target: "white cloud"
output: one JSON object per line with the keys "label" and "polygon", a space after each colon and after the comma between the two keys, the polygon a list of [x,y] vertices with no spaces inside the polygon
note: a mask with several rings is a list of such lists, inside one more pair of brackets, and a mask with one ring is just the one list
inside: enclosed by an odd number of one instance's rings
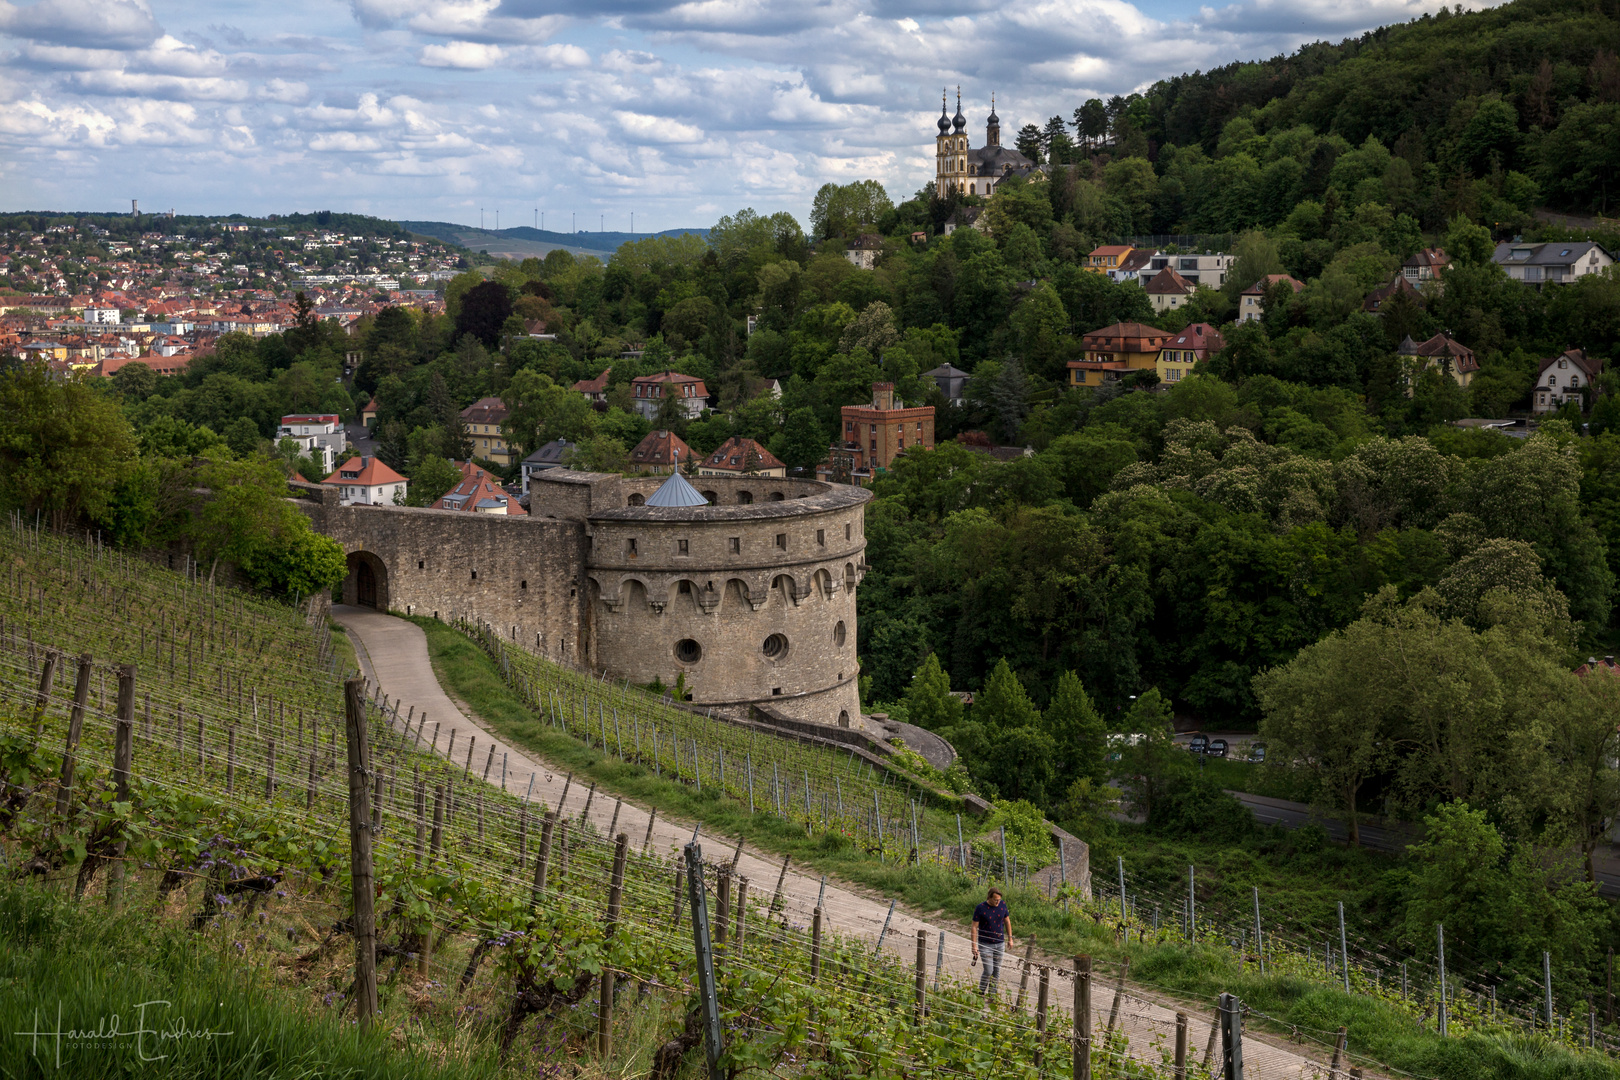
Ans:
{"label": "white cloud", "polygon": [[95,48],[135,48],[151,44],[162,32],[146,0],[46,0],[21,8],[0,0],[0,33],[41,42]]}
{"label": "white cloud", "polygon": [[703,137],[702,129],[667,118],[620,110],[612,113],[624,135],[632,141],[646,143],[692,143],[700,141]]}
{"label": "white cloud", "polygon": [[467,70],[480,70],[496,66],[504,56],[503,51],[499,46],[465,41],[453,41],[446,44],[434,44],[424,47],[418,62],[427,67],[452,68]]}

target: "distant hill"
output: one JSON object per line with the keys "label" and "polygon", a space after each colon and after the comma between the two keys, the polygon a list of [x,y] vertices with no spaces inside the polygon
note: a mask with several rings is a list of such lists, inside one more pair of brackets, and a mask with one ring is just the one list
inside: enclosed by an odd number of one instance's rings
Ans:
{"label": "distant hill", "polygon": [[565,233],[524,226],[498,230],[483,230],[453,223],[429,221],[401,221],[400,225],[409,231],[475,250],[486,250],[493,255],[506,255],[518,258],[533,256],[542,257],[551,250],[560,248],[577,254],[610,255],[626,242],[657,236],[706,235],[707,229],[672,229],[654,233],[600,232]]}

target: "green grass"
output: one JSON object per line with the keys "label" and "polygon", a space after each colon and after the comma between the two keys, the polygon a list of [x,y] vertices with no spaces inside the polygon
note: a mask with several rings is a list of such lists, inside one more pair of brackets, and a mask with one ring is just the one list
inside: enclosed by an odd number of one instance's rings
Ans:
{"label": "green grass", "polygon": [[[466,1078],[494,1076],[497,1070],[492,1050],[476,1045],[442,1063],[389,1036],[386,1021],[367,1033],[332,1009],[311,1008],[308,995],[281,987],[263,971],[202,947],[200,939],[171,922],[151,918],[150,897],[115,914],[100,905],[74,905],[29,882],[0,884],[0,1075],[8,1077],[219,1077],[234,1080],[319,1077]],[[139,1037],[85,1038],[22,1035],[31,1032],[116,1030],[149,1033]]]}

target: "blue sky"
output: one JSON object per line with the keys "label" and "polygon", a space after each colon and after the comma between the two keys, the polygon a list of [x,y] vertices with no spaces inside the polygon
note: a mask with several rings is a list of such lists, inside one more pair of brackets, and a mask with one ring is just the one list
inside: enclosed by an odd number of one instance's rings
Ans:
{"label": "blue sky", "polygon": [[620,0],[274,0],[40,0],[16,4],[0,0],[0,209],[126,210],[132,197],[145,209],[200,214],[335,209],[468,223],[530,224],[541,209],[548,227],[596,228],[648,230],[705,225],[744,206],[805,216],[820,184],[875,177],[899,200],[931,179],[933,126],[941,85],[960,86],[976,146],[993,91],[1005,130],[1071,111],[1087,97],[1128,93],[1163,76],[1286,51],[1313,39],[1335,40],[1441,6],[1431,0],[1234,0],[1205,7],[1187,0]]}

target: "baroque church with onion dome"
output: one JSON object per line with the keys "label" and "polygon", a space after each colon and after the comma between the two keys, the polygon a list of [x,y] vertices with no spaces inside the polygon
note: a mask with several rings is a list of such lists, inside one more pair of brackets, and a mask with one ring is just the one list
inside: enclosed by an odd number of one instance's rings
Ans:
{"label": "baroque church with onion dome", "polygon": [[1000,120],[996,113],[993,96],[991,111],[987,119],[985,146],[975,149],[970,147],[958,87],[957,108],[954,117],[947,115],[946,95],[942,92],[942,114],[937,122],[935,191],[941,199],[953,193],[972,196],[989,196],[1007,177],[1040,175],[1041,171],[1030,159],[1016,149],[1002,146],[1000,139]]}

